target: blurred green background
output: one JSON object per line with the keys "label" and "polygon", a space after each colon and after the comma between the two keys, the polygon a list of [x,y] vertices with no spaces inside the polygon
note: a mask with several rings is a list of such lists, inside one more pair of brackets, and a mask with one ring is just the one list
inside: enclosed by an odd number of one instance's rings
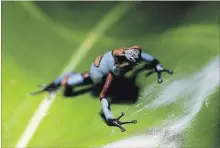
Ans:
{"label": "blurred green background", "polygon": [[[34,97],[29,96],[29,92],[36,90],[36,84],[47,83],[55,79],[62,71],[69,62],[74,54],[80,51],[77,50],[88,36],[94,35],[96,41],[81,59],[74,71],[79,72],[88,70],[95,57],[111,49],[123,46],[141,45],[144,51],[156,56],[164,66],[176,70],[178,76],[190,75],[203,67],[214,57],[219,54],[219,2],[99,2],[70,2],[72,1],[60,2],[8,2],[4,1],[2,4],[2,147],[12,147],[16,145],[33,114],[46,95],[45,93]],[[62,95],[58,95],[49,112],[43,120],[28,145],[31,147],[78,147],[101,146],[124,137],[136,134],[156,125],[160,124],[162,120],[166,119],[169,113],[174,112],[176,116],[182,111],[179,107],[181,102],[174,103],[150,112],[148,115],[140,114],[135,118],[141,123],[134,125],[127,125],[128,132],[122,133],[114,128],[106,126],[98,114],[100,107],[100,103],[97,98],[93,98],[89,92],[71,99],[65,99]],[[194,130],[187,135],[187,139],[184,143],[183,147],[217,147],[219,143],[219,90],[209,98],[209,108],[203,107],[191,125]],[[141,72],[136,81],[137,85],[140,86],[140,92],[143,92],[146,86],[156,83],[156,76],[152,76],[147,79],[144,77],[145,73]],[[113,114],[117,115],[122,111],[131,106],[135,106],[135,104],[112,105]],[[165,75],[164,78],[168,82],[172,80],[171,76]],[[125,113],[132,114],[136,109],[131,109]],[[155,98],[142,98],[152,100]],[[125,117],[125,119],[129,119],[129,116]]]}

